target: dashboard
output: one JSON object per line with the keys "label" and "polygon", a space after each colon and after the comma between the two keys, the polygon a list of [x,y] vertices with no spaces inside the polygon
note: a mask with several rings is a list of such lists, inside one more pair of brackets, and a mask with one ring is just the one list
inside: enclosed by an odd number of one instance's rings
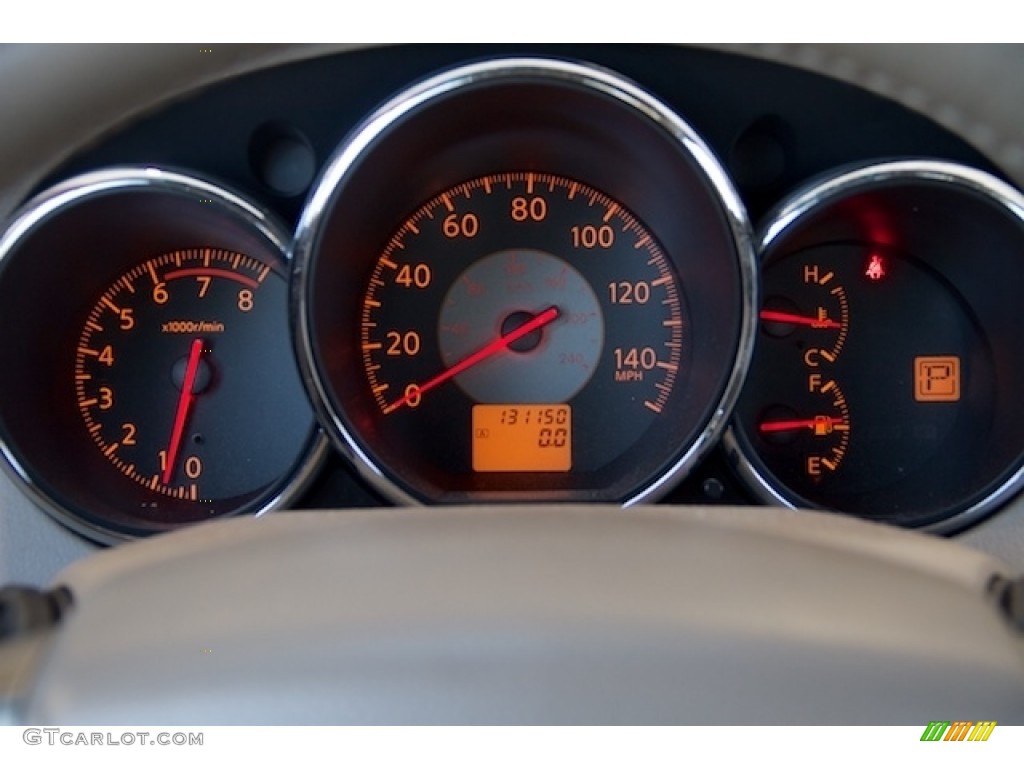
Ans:
{"label": "dashboard", "polygon": [[701,46],[527,45],[0,47],[6,105],[0,164],[0,582],[27,585],[0,592],[0,721],[32,723],[915,723],[939,716],[1022,723],[1024,598],[1024,411],[1024,343],[1016,305],[1024,291],[1024,146],[1019,142],[1022,46]]}
{"label": "dashboard", "polygon": [[[861,72],[874,91],[814,71],[811,59],[782,64],[766,58],[815,55],[815,47],[728,51],[667,46],[394,46],[320,55],[316,49],[260,49],[259,54],[297,59],[190,90],[104,130],[4,200],[9,213],[1,249],[0,296],[5,328],[47,329],[43,334],[4,333],[0,348],[13,365],[0,374],[0,421],[9,473],[5,576],[36,580],[90,548],[80,536],[107,544],[209,519],[295,508],[362,508],[395,504],[564,502],[775,505],[835,510],[894,525],[963,536],[1016,563],[1024,562],[1015,500],[1024,476],[1024,417],[1015,405],[1024,377],[1024,349],[1014,331],[1024,225],[1012,150],[950,108],[913,109],[920,95]],[[22,555],[25,536],[58,542],[50,555]],[[25,497],[77,533],[69,535],[41,521]],[[222,49],[224,58],[251,54],[245,46]],[[832,66],[853,67],[840,47]]]}

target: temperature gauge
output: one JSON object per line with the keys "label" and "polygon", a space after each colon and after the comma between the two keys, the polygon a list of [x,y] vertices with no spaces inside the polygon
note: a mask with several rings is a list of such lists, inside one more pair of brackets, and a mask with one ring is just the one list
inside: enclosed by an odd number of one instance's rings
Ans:
{"label": "temperature gauge", "polygon": [[781,340],[798,334],[802,344],[806,343],[805,361],[810,366],[816,366],[818,361],[835,362],[842,350],[846,339],[849,322],[849,306],[846,289],[837,277],[835,271],[813,261],[796,260],[784,266],[786,274],[780,274],[776,280],[782,292],[768,295],[759,314],[763,331],[771,337]]}

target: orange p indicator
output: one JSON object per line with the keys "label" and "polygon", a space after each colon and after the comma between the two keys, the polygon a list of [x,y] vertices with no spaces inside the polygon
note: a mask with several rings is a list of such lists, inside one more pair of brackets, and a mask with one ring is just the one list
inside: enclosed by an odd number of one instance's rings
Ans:
{"label": "orange p indicator", "polygon": [[914,358],[915,400],[919,402],[957,402],[960,398],[960,360],[958,356],[921,356]]}

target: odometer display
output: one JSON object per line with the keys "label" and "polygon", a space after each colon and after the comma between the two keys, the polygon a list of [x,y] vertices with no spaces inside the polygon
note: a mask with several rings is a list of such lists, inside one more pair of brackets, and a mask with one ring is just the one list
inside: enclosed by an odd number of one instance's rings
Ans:
{"label": "odometer display", "polygon": [[568,472],[572,465],[571,408],[566,405],[474,405],[472,411],[472,460],[474,472],[516,472],[537,471]]}

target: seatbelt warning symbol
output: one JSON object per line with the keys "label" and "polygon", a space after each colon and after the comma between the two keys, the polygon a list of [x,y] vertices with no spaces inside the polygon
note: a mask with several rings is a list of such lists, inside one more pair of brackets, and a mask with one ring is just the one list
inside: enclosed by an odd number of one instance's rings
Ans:
{"label": "seatbelt warning symbol", "polygon": [[919,402],[957,402],[960,398],[960,360],[958,356],[923,356],[914,358],[915,380],[915,400]]}

